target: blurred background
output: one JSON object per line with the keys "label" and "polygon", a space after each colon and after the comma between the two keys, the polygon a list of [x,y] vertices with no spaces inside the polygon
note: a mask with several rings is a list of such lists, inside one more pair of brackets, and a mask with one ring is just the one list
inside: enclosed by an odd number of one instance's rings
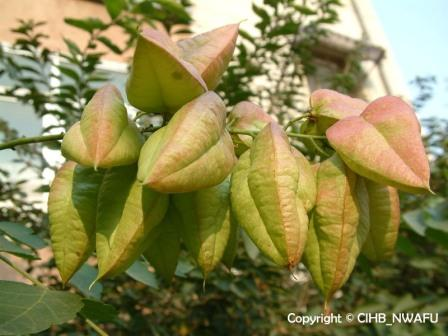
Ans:
{"label": "blurred background", "polygon": [[[230,272],[222,266],[208,279],[204,291],[202,277],[186,255],[182,255],[173,284],[167,284],[157,279],[150,267],[138,265],[116,279],[99,284],[89,291],[85,285],[95,272],[90,264],[85,265],[71,283],[72,289],[102,300],[116,308],[115,315],[103,323],[111,334],[198,335],[280,335],[294,332],[316,334],[447,335],[448,287],[448,199],[448,136],[448,71],[446,66],[448,47],[446,43],[448,2],[441,0],[418,1],[354,0],[120,0],[117,8],[106,8],[101,0],[0,0],[0,138],[2,142],[22,136],[32,136],[63,131],[78,119],[85,105],[97,88],[107,82],[113,82],[123,93],[129,65],[140,27],[149,25],[165,30],[176,40],[230,23],[241,22],[241,31],[234,57],[218,88],[229,108],[243,100],[250,100],[260,105],[281,123],[307,110],[309,93],[318,88],[330,88],[371,101],[387,94],[400,96],[414,105],[420,119],[426,147],[431,163],[433,196],[401,194],[402,220],[396,255],[389,261],[374,265],[361,257],[348,283],[337,294],[333,309],[338,312],[408,312],[413,311],[438,312],[440,323],[436,325],[422,324],[386,326],[382,325],[328,325],[306,328],[288,324],[286,317],[289,312],[316,314],[321,312],[321,299],[307,272],[301,265],[293,273],[273,267],[243,234],[234,266]],[[62,160],[57,142],[23,146],[0,152],[0,222],[21,223],[34,230],[47,243],[36,247],[42,260],[21,262],[46,283],[59,286],[48,241],[48,222],[46,214],[46,199],[50,182]],[[79,320],[69,324],[52,328],[47,334],[91,332]],[[0,264],[0,279],[21,279]],[[315,152],[309,151],[309,160],[316,160]],[[8,250],[0,240],[0,252]]]}

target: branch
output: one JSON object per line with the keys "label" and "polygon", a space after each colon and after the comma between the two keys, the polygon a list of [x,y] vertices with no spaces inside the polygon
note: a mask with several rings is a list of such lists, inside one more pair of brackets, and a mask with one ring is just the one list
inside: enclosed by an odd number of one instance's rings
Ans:
{"label": "branch", "polygon": [[290,127],[296,122],[297,122],[301,120],[309,117],[309,114],[308,113],[304,115],[302,115],[291,120],[285,125],[284,129],[285,131]]}
{"label": "branch", "polygon": [[0,144],[0,150],[8,149],[12,149],[14,150],[16,146],[24,145],[34,143],[38,143],[51,141],[60,140],[64,137],[64,133],[58,133],[60,134],[50,135],[45,135],[27,138],[25,137],[17,139],[7,142]]}
{"label": "branch", "polygon": [[30,281],[35,285],[39,287],[45,287],[45,285],[35,278],[33,277],[28,273],[24,271],[13,262],[11,261],[7,258],[2,255],[0,255],[0,260],[2,261],[13,269],[22,276]]}

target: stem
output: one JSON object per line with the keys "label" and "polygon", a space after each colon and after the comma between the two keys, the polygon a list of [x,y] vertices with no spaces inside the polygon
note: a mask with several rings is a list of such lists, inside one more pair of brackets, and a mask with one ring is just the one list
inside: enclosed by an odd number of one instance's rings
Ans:
{"label": "stem", "polygon": [[24,277],[29,280],[35,285],[39,287],[45,288],[45,285],[35,278],[28,273],[24,271],[13,262],[11,261],[7,258],[2,255],[0,255],[0,260],[1,260],[13,269],[18,273]]}
{"label": "stem", "polygon": [[310,116],[307,114],[303,115],[302,115],[291,120],[285,125],[284,129],[285,131],[290,127],[296,122],[301,120],[304,119],[308,118]]}
{"label": "stem", "polygon": [[301,134],[299,133],[287,132],[287,135],[290,137],[300,138],[315,139],[326,139],[326,136],[314,135]]}
{"label": "stem", "polygon": [[108,334],[95,323],[91,320],[87,318],[85,318],[86,323],[95,331],[101,336],[108,336]]}
{"label": "stem", "polygon": [[0,150],[9,149],[13,149],[14,151],[15,146],[24,145],[34,143],[48,142],[49,141],[60,140],[64,137],[64,133],[60,133],[60,134],[51,135],[47,135],[32,137],[27,138],[25,137],[17,139],[7,142],[0,144]]}
{"label": "stem", "polygon": [[235,134],[246,135],[250,136],[254,138],[258,133],[259,132],[248,131],[236,129],[230,129],[229,132],[231,134]]}
{"label": "stem", "polygon": [[319,153],[321,155],[326,156],[324,157],[329,157],[329,154],[322,149],[316,142],[312,137],[310,140],[312,144]]}

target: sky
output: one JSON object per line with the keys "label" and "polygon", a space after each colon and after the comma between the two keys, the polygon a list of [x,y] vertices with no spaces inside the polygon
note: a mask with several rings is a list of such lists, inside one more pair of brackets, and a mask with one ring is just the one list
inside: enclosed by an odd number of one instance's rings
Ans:
{"label": "sky", "polygon": [[[392,51],[406,81],[408,83],[417,76],[436,76],[437,83],[433,99],[419,113],[421,117],[435,116],[448,118],[448,0],[371,0],[392,47]],[[410,92],[415,93],[411,86]]]}

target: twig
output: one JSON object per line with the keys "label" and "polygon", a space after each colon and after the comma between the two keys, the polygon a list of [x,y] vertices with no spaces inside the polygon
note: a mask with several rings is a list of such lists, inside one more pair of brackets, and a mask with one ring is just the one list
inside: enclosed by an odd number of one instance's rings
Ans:
{"label": "twig", "polygon": [[308,112],[307,114],[299,116],[291,120],[285,125],[284,129],[285,131],[290,127],[296,122],[301,121],[299,120],[305,119],[309,117],[309,116]]}
{"label": "twig", "polygon": [[29,144],[34,143],[38,143],[51,141],[60,140],[64,137],[64,133],[58,133],[60,134],[51,135],[47,135],[32,137],[27,137],[29,138],[24,137],[0,144],[0,150],[9,149],[13,149],[17,146]]}
{"label": "twig", "polygon": [[18,273],[24,277],[29,280],[35,285],[42,288],[45,288],[45,285],[35,278],[33,277],[28,273],[24,271],[13,262],[11,261],[7,258],[2,255],[0,255],[0,260],[1,260],[6,264],[16,271]]}
{"label": "twig", "polygon": [[101,336],[108,336],[108,334],[95,323],[91,320],[87,318],[85,318],[86,323],[95,331]]}
{"label": "twig", "polygon": [[315,135],[301,134],[299,133],[287,132],[287,135],[290,137],[299,138],[316,139],[326,139],[326,136]]}
{"label": "twig", "polygon": [[232,134],[242,135],[246,135],[250,136],[254,138],[258,133],[258,132],[242,130],[238,129],[229,129],[229,133]]}

